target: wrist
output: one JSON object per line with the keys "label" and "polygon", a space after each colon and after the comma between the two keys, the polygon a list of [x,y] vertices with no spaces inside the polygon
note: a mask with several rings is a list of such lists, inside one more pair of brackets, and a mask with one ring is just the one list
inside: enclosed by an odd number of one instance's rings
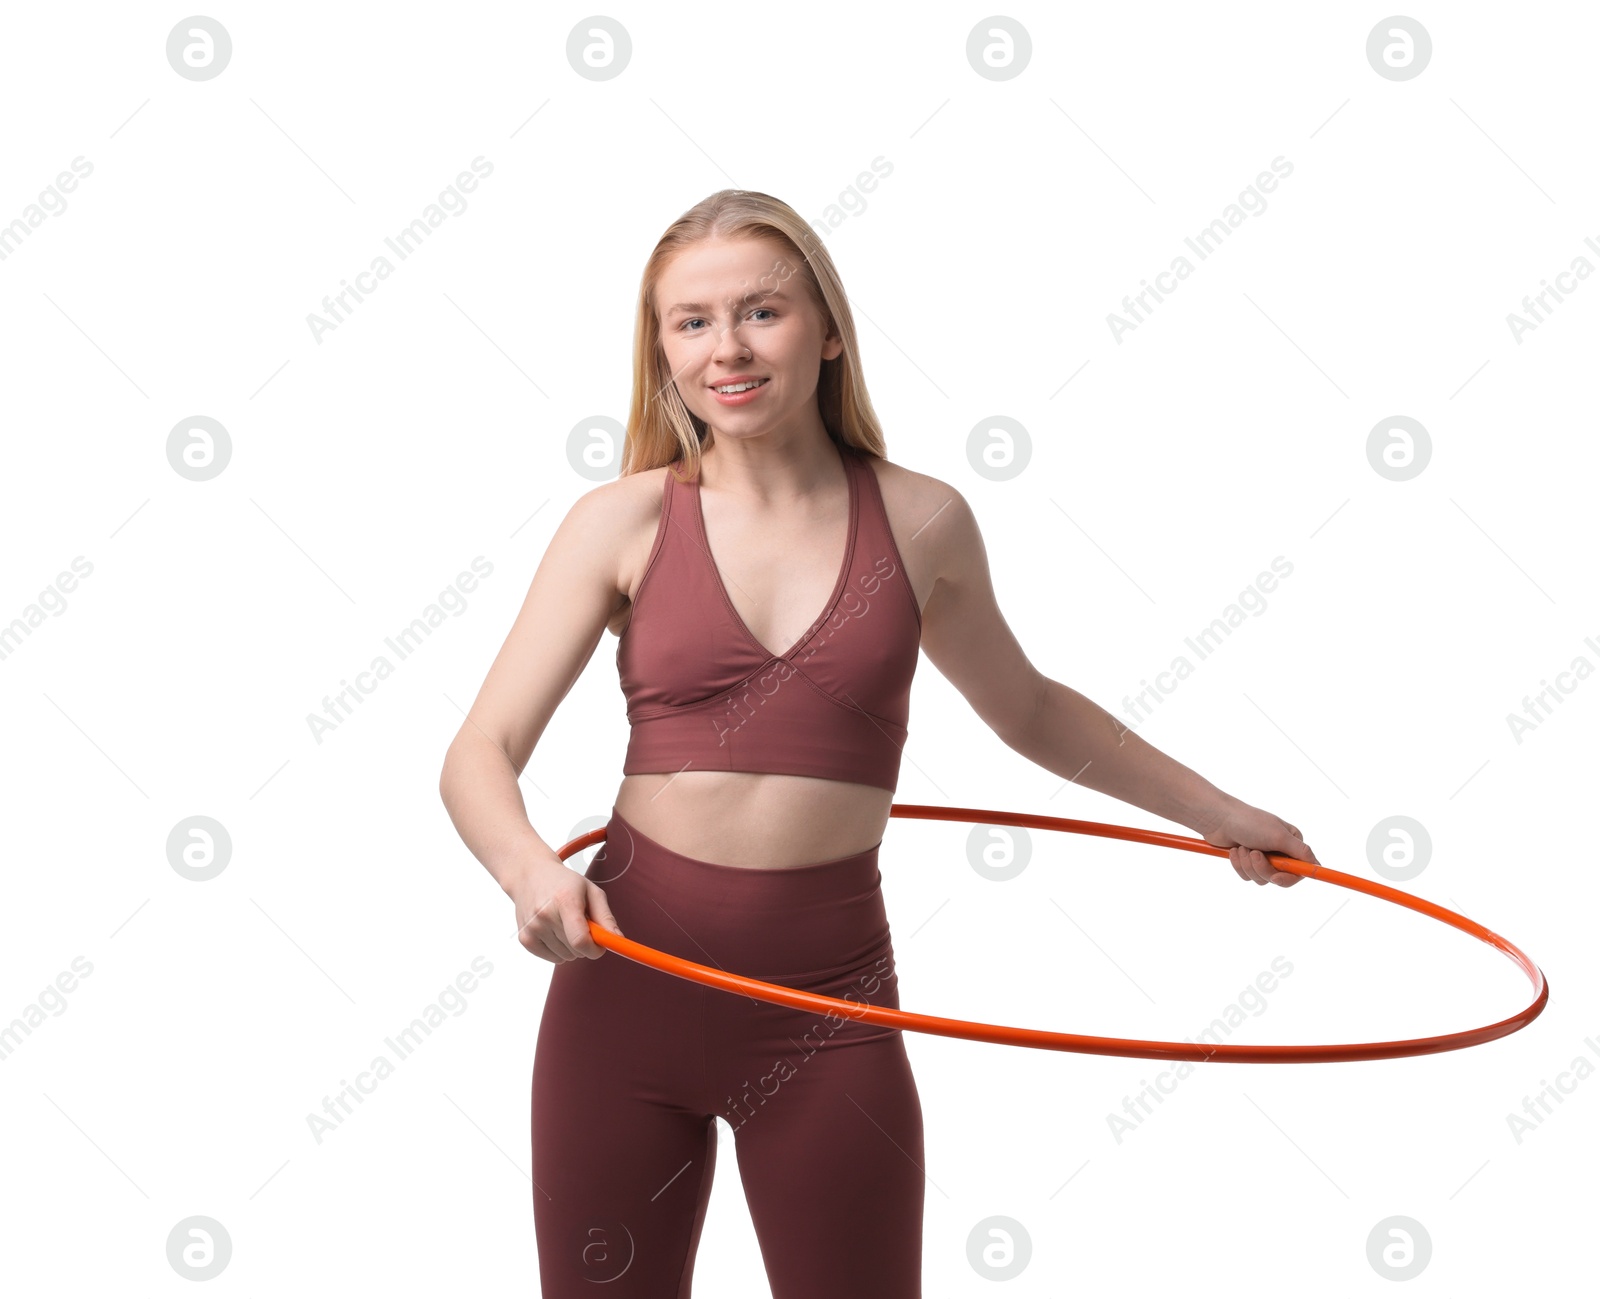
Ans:
{"label": "wrist", "polygon": [[1237,799],[1214,786],[1210,786],[1192,805],[1188,815],[1182,819],[1200,838],[1209,838],[1222,826],[1238,803]]}
{"label": "wrist", "polygon": [[543,842],[530,826],[514,845],[508,847],[498,861],[493,864],[491,873],[507,896],[515,897],[528,879],[553,869],[569,869],[551,847]]}

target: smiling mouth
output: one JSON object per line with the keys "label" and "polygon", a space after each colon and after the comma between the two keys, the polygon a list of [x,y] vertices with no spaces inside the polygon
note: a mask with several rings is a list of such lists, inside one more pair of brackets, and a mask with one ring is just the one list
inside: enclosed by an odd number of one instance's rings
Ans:
{"label": "smiling mouth", "polygon": [[762,378],[761,380],[749,383],[743,383],[728,385],[715,385],[711,387],[713,391],[727,395],[731,395],[763,386],[770,380]]}

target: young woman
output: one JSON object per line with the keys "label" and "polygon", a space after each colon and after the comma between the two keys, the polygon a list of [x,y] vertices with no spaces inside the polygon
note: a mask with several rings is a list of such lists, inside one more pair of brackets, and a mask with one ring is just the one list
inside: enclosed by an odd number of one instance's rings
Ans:
{"label": "young woman", "polygon": [[[890,463],[866,390],[848,301],[829,255],[790,206],[764,194],[726,189],[693,207],[666,230],[644,268],[635,337],[634,388],[619,479],[578,497],[555,532],[512,629],[446,759],[440,790],[461,837],[514,901],[522,945],[554,965],[537,1041],[532,1090],[533,1207],[544,1296],[686,1297],[712,1183],[718,1116],[734,1129],[738,1166],[775,1299],[919,1296],[924,1183],[922,1110],[900,1032],[771,1005],[655,972],[598,947],[587,922],[703,963],[817,993],[900,1006],[877,861],[907,736],[909,693],[920,650],[1006,744],[1051,772],[1187,826],[1229,854],[1241,879],[1290,886],[1300,877],[1272,870],[1264,851],[1316,861],[1296,828],[1221,791],[1031,664],[996,606],[979,528],[967,501],[946,482]],[[604,629],[613,631],[631,735],[604,845],[580,876],[529,825],[516,780]]]}

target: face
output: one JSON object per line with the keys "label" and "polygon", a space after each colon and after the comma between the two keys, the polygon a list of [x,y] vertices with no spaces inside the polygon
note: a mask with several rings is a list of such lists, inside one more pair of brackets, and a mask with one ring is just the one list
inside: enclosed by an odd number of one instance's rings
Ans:
{"label": "face", "polygon": [[[812,302],[791,256],[769,239],[706,240],[678,252],[658,278],[655,294],[665,361],[687,408],[709,426],[716,438],[740,439],[770,433],[808,435],[821,425],[815,397],[821,362],[839,357],[844,347],[840,338],[827,338],[824,318]],[[759,386],[736,395],[719,395],[714,388],[742,378],[761,380]]]}

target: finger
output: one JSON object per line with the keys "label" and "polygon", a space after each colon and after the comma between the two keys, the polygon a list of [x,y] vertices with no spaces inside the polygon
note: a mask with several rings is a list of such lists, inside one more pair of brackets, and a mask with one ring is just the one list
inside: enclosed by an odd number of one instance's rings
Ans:
{"label": "finger", "polygon": [[565,938],[575,955],[587,959],[598,959],[606,951],[596,943],[590,931],[589,922],[583,903],[579,901],[576,905],[562,911],[562,926]]}
{"label": "finger", "polygon": [[621,936],[620,926],[609,909],[604,891],[591,881],[587,883],[584,909],[576,912],[576,922],[581,929],[581,940],[573,945],[580,948],[582,954],[592,959],[598,959],[606,954],[608,949],[600,945],[594,937],[589,918],[594,920],[594,926]]}
{"label": "finger", "polygon": [[564,962],[575,958],[576,954],[569,945],[562,934],[555,932],[548,932],[536,938],[536,943],[552,953],[556,960]]}
{"label": "finger", "polygon": [[[1285,869],[1271,860],[1269,855],[1267,861],[1268,882],[1287,888],[1303,877],[1298,874]],[[1309,849],[1301,842],[1297,843],[1291,841],[1286,848],[1274,855],[1293,858],[1298,861],[1310,860]]]}
{"label": "finger", "polygon": [[[1296,879],[1300,878],[1299,874],[1283,866],[1269,861],[1269,868],[1275,878],[1285,876],[1290,876]],[[1282,856],[1291,857],[1297,860],[1306,860],[1298,853],[1286,853]]]}
{"label": "finger", "polygon": [[1248,882],[1254,882],[1254,875],[1250,867],[1249,849],[1241,846],[1234,850],[1236,866],[1241,878]]}
{"label": "finger", "polygon": [[523,945],[532,955],[555,964],[561,964],[565,958],[551,948],[543,938],[536,936],[531,936],[526,925],[518,936]]}
{"label": "finger", "polygon": [[[1299,840],[1291,839],[1282,842],[1282,846],[1272,849],[1274,855],[1317,864],[1311,855],[1309,847]],[[1278,873],[1286,873],[1283,868],[1269,861],[1269,866],[1272,871]]]}
{"label": "finger", "polygon": [[[622,936],[621,926],[609,908],[603,889],[591,882],[588,889],[589,909],[590,913],[599,925],[613,933]],[[607,949],[600,948],[601,955]]]}
{"label": "finger", "polygon": [[1297,827],[1289,827],[1295,837],[1295,841],[1287,845],[1283,854],[1297,859],[1315,864],[1319,864],[1308,844],[1306,844]]}
{"label": "finger", "polygon": [[[565,924],[559,924],[535,936],[535,944],[545,946],[560,962],[574,959],[575,955],[565,938],[563,931]],[[535,910],[534,914],[522,928],[524,932],[529,931],[537,921],[543,918],[548,905]]]}

